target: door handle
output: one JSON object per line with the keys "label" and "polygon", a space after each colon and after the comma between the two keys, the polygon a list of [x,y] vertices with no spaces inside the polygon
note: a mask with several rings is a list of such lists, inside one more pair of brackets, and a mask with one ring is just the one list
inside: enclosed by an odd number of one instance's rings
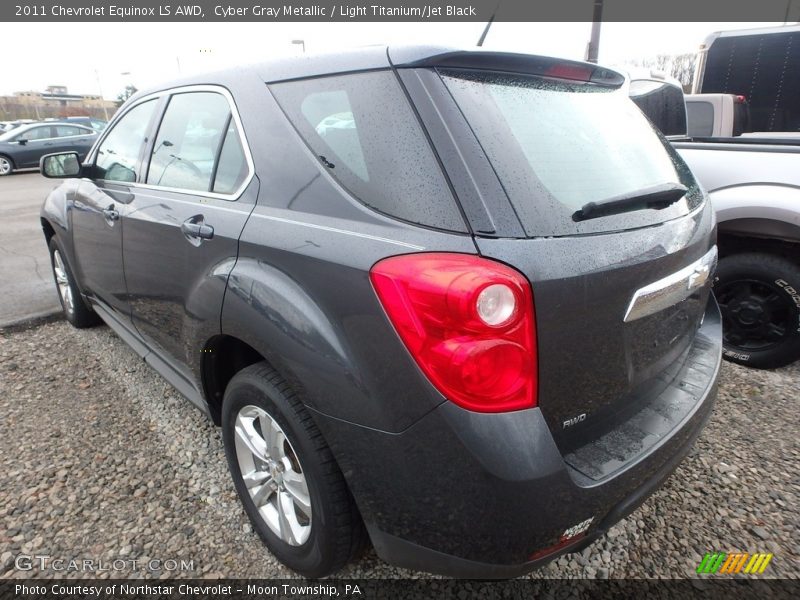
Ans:
{"label": "door handle", "polygon": [[214,234],[214,230],[212,226],[208,225],[201,221],[196,221],[194,217],[182,223],[181,228],[182,232],[188,237],[192,238],[209,240],[213,238]]}
{"label": "door handle", "polygon": [[113,204],[108,207],[102,210],[104,217],[109,221],[117,221],[119,218],[119,212],[115,208]]}

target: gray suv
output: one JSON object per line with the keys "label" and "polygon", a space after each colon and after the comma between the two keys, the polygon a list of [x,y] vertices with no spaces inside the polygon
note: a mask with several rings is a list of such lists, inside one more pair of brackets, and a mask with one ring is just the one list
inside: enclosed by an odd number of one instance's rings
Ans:
{"label": "gray suv", "polygon": [[665,480],[689,450],[711,413],[721,358],[720,316],[709,289],[716,260],[714,215],[687,167],[622,91],[623,76],[595,65],[527,55],[423,47],[371,48],[329,56],[289,59],[187,80],[136,95],[123,106],[82,163],[73,152],[43,158],[43,174],[66,179],[44,202],[41,219],[66,317],[77,328],[104,321],[147,362],[220,426],[233,482],[249,518],[270,551],[291,569],[316,578],[338,570],[370,541],[380,556],[397,565],[456,576],[512,578],[565,553],[581,550],[636,507]]}

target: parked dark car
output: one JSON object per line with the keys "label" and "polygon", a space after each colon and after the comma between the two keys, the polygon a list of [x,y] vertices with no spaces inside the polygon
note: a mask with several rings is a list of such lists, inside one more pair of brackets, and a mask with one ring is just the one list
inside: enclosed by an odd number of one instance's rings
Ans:
{"label": "parked dark car", "polygon": [[40,159],[43,155],[60,152],[75,151],[81,158],[85,156],[97,139],[97,132],[81,125],[56,122],[48,123],[34,123],[20,126],[0,135],[0,176],[8,175],[18,169],[35,168],[39,166]]}
{"label": "parked dark car", "polygon": [[44,173],[68,179],[47,197],[40,215],[66,317],[79,328],[104,320],[146,361],[220,426],[233,482],[256,531],[280,561],[307,576],[323,576],[343,566],[369,539],[384,560],[415,569],[469,577],[510,577],[525,573],[565,552],[580,551],[635,508],[665,480],[689,450],[711,413],[722,350],[720,316],[709,287],[716,257],[714,217],[710,205],[682,161],[621,90],[623,76],[595,65],[525,55],[419,47],[402,49],[370,48],[326,57],[291,59],[210,75],[135,95],[120,110],[81,166],[73,153],[44,158]]}

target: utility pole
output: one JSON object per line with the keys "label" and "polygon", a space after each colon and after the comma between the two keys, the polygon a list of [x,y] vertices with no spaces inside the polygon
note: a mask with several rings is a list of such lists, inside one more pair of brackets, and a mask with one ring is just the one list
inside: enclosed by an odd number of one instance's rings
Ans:
{"label": "utility pole", "polygon": [[94,70],[98,87],[100,94],[101,101],[103,108],[105,119],[107,121],[109,121],[109,117],[107,108],[100,81],[98,69]]}
{"label": "utility pole", "polygon": [[600,37],[603,6],[603,0],[594,0],[593,16],[591,34],[590,40],[586,51],[585,60],[597,64],[599,52]]}

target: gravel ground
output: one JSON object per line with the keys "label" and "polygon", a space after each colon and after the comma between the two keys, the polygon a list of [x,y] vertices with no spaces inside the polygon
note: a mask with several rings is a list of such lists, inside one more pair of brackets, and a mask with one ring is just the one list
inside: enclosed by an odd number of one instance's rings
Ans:
{"label": "gravel ground", "polygon": [[[219,431],[106,328],[77,331],[61,320],[29,329],[0,331],[0,553],[0,578],[54,576],[55,571],[15,570],[14,558],[21,554],[116,562],[122,570],[102,576],[151,577],[293,577],[264,548],[246,520],[228,475]],[[634,513],[580,555],[565,556],[531,576],[563,578],[690,577],[705,552],[718,551],[771,552],[775,555],[764,576],[796,578],[800,575],[800,446],[797,434],[800,364],[772,372],[750,370],[724,363],[719,399],[712,420],[690,455],[667,484]],[[371,551],[339,575],[345,577],[418,577],[422,575],[387,566]],[[188,570],[177,570],[168,560],[191,561]],[[161,560],[161,570],[144,570],[151,559]],[[93,576],[72,571],[65,576]]]}

